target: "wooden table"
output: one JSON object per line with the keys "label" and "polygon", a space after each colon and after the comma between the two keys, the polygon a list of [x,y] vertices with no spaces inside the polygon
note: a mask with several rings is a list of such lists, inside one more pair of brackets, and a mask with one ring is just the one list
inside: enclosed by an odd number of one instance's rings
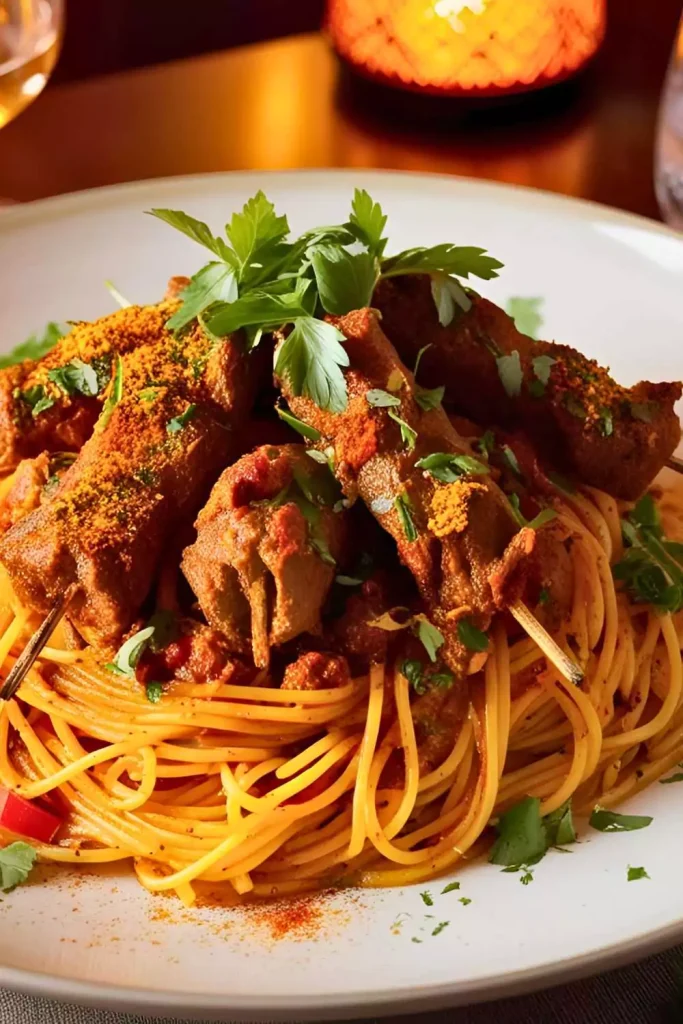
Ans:
{"label": "wooden table", "polygon": [[632,5],[615,0],[607,41],[592,69],[570,87],[545,93],[520,105],[464,112],[457,103],[423,111],[396,110],[366,91],[341,86],[338,62],[320,35],[306,35],[68,85],[49,87],[36,103],[0,133],[0,195],[23,200],[135,179],[240,168],[373,167],[435,171],[513,182],[592,199],[652,216],[658,216],[652,186],[652,159],[658,98],[680,8],[680,0],[656,0],[647,16],[626,12]]}

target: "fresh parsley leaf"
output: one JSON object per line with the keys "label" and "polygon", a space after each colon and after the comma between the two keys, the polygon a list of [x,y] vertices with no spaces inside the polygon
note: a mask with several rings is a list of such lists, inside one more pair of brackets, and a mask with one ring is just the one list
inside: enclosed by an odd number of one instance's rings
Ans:
{"label": "fresh parsley leaf", "polygon": [[309,312],[304,303],[302,290],[298,289],[281,294],[272,294],[263,290],[252,291],[231,302],[216,303],[212,308],[206,322],[208,330],[217,337],[224,337],[232,334],[241,328],[254,327],[265,329],[276,329],[301,317],[309,317]]}
{"label": "fresh parsley leaf", "polygon": [[423,615],[417,615],[413,621],[413,628],[416,634],[426,651],[428,656],[432,662],[436,662],[438,651],[445,641],[442,633]]}
{"label": "fresh parsley leaf", "polygon": [[413,542],[417,540],[418,536],[418,532],[411,514],[411,503],[407,493],[402,493],[397,495],[394,501],[394,506],[398,515],[404,534],[409,542]]}
{"label": "fresh parsley leaf", "polygon": [[490,471],[488,466],[472,456],[466,455],[458,455],[450,453],[433,453],[417,461],[415,466],[424,470],[436,479],[445,483],[452,483],[464,475],[487,475]]}
{"label": "fresh parsley leaf", "polygon": [[425,692],[424,677],[424,668],[421,662],[415,659],[405,659],[400,666],[400,671],[405,677],[414,689],[416,693],[421,694]]}
{"label": "fresh parsley leaf", "polygon": [[309,317],[295,318],[293,329],[281,345],[276,358],[275,375],[286,379],[294,395],[307,395],[319,408],[335,412],[343,412],[347,405],[346,386],[341,368],[349,365],[349,357],[340,342],[345,340],[343,334],[331,324]]}
{"label": "fresh parsley leaf", "polygon": [[495,449],[496,445],[494,432],[489,429],[475,442],[475,446],[480,453],[488,460]]}
{"label": "fresh parsley leaf", "polygon": [[131,678],[135,678],[135,669],[154,632],[154,626],[150,625],[139,631],[125,641],[118,651],[114,659],[113,665],[116,671]]}
{"label": "fresh parsley leaf", "polygon": [[246,202],[242,210],[233,214],[230,222],[225,229],[236,259],[236,272],[239,281],[258,280],[265,264],[281,262],[287,250],[283,246],[283,241],[289,233],[288,218],[276,214],[274,206],[267,198],[263,192],[259,191]]}
{"label": "fresh parsley leaf", "polygon": [[626,815],[601,808],[597,805],[591,815],[589,821],[590,826],[601,832],[621,832],[639,830],[650,825],[653,820],[651,816],[637,815]]}
{"label": "fresh parsley leaf", "polygon": [[111,390],[103,405],[103,409],[97,422],[97,430],[102,431],[107,425],[115,408],[122,398],[123,392],[123,363],[120,355],[117,354],[115,368],[111,386]]}
{"label": "fresh parsley leaf", "polygon": [[194,418],[197,408],[196,404],[189,404],[183,412],[169,421],[166,428],[168,434],[174,434],[180,431]]}
{"label": "fresh parsley leaf", "polygon": [[614,428],[613,421],[613,417],[611,411],[604,407],[600,412],[599,428],[602,435],[606,438],[612,436]]}
{"label": "fresh parsley leaf", "polygon": [[445,387],[441,386],[434,389],[428,390],[429,389],[416,388],[414,397],[417,404],[426,412],[438,407],[442,403],[445,392]]}
{"label": "fresh parsley leaf", "polygon": [[516,349],[510,354],[501,356],[496,359],[499,377],[508,397],[513,398],[517,397],[521,394],[521,390],[523,379],[523,373],[519,353]]}
{"label": "fresh parsley leaf", "polygon": [[431,292],[437,311],[440,324],[445,327],[450,325],[456,315],[456,306],[459,311],[467,312],[471,308],[472,302],[461,284],[454,278],[446,274],[436,272],[431,275]]}
{"label": "fresh parsley leaf", "polygon": [[399,407],[401,402],[398,397],[380,389],[370,389],[366,394],[366,399],[369,405],[376,408],[393,407]]}
{"label": "fresh parsley leaf", "polygon": [[49,322],[42,335],[34,334],[7,353],[0,355],[0,369],[28,360],[38,360],[53,348],[60,339],[68,333],[69,327],[55,322]]}
{"label": "fresh parsley leaf", "polygon": [[577,837],[573,822],[571,800],[567,801],[554,811],[545,816],[543,820],[546,829],[548,845],[558,847],[568,845],[576,841]]}
{"label": "fresh parsley leaf", "polygon": [[410,451],[414,450],[417,438],[417,432],[390,407],[388,410],[388,416],[399,425],[402,441],[405,447]]}
{"label": "fresh parsley leaf", "polygon": [[430,907],[434,905],[433,899],[429,891],[424,890],[426,891],[420,892],[420,896],[424,904]]}
{"label": "fresh parsley leaf", "polygon": [[440,272],[449,275],[454,275],[468,279],[469,275],[489,280],[498,276],[497,271],[504,265],[488,255],[484,249],[473,247],[461,247],[446,243],[427,248],[419,247],[406,250],[381,262],[381,276],[385,278],[406,274]]}
{"label": "fresh parsley leaf", "polygon": [[462,618],[458,620],[457,627],[458,637],[461,643],[468,649],[477,652],[482,652],[488,650],[489,644],[488,636],[482,631],[475,626],[467,618]]}
{"label": "fresh parsley leaf", "polygon": [[527,870],[521,875],[520,880],[521,884],[525,886],[532,882],[534,877],[532,872],[529,870]]}
{"label": "fresh parsley leaf", "polygon": [[276,411],[279,418],[285,422],[302,436],[314,442],[320,440],[322,434],[315,428],[310,426],[287,410],[276,405]]}
{"label": "fresh parsley leaf", "polygon": [[463,897],[459,897],[459,902],[464,906],[470,905],[472,903],[472,899],[471,898]]}
{"label": "fresh parsley leaf", "polygon": [[151,681],[146,683],[146,694],[147,700],[154,704],[159,703],[163,694],[163,688],[162,683]]}
{"label": "fresh parsley leaf", "polygon": [[77,358],[73,358],[70,362],[63,366],[48,371],[48,379],[53,382],[68,395],[79,393],[89,397],[96,396],[99,390],[99,385],[97,375],[93,367],[89,364]]}
{"label": "fresh parsley leaf", "polygon": [[368,252],[351,253],[341,246],[321,245],[312,250],[310,257],[321,303],[326,312],[336,315],[343,315],[351,311],[369,306],[377,278],[376,259]]}
{"label": "fresh parsley leaf", "polygon": [[554,358],[546,355],[541,355],[532,359],[532,367],[534,374],[538,381],[545,385],[549,383],[551,367],[557,362]]}
{"label": "fresh parsley leaf", "polygon": [[37,853],[31,845],[22,841],[16,841],[1,849],[0,850],[0,891],[8,893],[26,881],[36,861]]}
{"label": "fresh parsley leaf", "polygon": [[432,937],[437,936],[451,923],[448,921],[443,921],[438,924],[434,928],[431,933]]}
{"label": "fresh parsley leaf", "polygon": [[381,257],[388,241],[383,235],[387,219],[379,203],[374,202],[366,190],[362,189],[355,189],[352,205],[352,211],[346,228],[352,232],[356,239],[366,246],[370,254],[376,257]]}
{"label": "fresh parsley leaf", "polygon": [[36,385],[18,393],[21,400],[29,406],[31,410],[32,416],[35,419],[43,412],[50,408],[55,404],[55,400],[51,397],[46,395],[44,385]]}
{"label": "fresh parsley leaf", "polygon": [[656,505],[651,495],[645,494],[622,521],[622,532],[626,549],[624,556],[612,569],[615,579],[622,581],[633,600],[651,604],[662,612],[675,612],[683,608],[683,560],[679,546],[667,540],[662,529]]}
{"label": "fresh parsley leaf", "polygon": [[441,891],[441,895],[460,889],[460,881],[453,881],[445,886]]}
{"label": "fresh parsley leaf", "polygon": [[533,863],[544,856],[548,847],[547,836],[540,813],[540,799],[536,797],[526,797],[500,816],[496,828],[498,836],[490,852],[489,862],[499,865],[512,866]]}
{"label": "fresh parsley leaf", "polygon": [[223,261],[234,264],[235,260],[235,255],[222,239],[215,237],[206,224],[181,211],[157,208],[145,212],[165,222],[215,254]]}
{"label": "fresh parsley leaf", "polygon": [[627,881],[632,882],[630,881],[645,879],[651,879],[644,867],[633,867],[629,865],[627,871]]}
{"label": "fresh parsley leaf", "polygon": [[517,330],[535,340],[538,336],[538,332],[544,321],[540,311],[544,301],[542,297],[525,297],[515,296],[508,299],[505,308],[509,316],[514,320]]}
{"label": "fresh parsley leaf", "polygon": [[129,300],[127,300],[110,280],[105,280],[104,285],[106,289],[120,308],[126,308],[132,305]]}
{"label": "fresh parsley leaf", "polygon": [[202,268],[191,278],[189,283],[179,296],[183,304],[166,323],[168,329],[174,331],[181,330],[215,303],[234,303],[238,297],[237,281],[233,268],[222,262],[210,262]]}
{"label": "fresh parsley leaf", "polygon": [[668,784],[675,783],[683,781],[683,772],[677,772],[667,778],[663,778],[659,780],[660,784]]}

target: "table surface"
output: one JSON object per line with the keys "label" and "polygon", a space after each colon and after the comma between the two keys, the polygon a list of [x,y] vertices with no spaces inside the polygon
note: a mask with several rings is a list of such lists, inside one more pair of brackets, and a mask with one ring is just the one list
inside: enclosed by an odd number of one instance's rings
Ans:
{"label": "table surface", "polygon": [[443,172],[527,185],[595,200],[653,217],[658,216],[652,183],[652,161],[658,100],[682,0],[656,0],[647,16],[618,0],[611,4],[608,38],[594,65],[574,83],[509,106],[464,111],[458,101],[439,105],[436,109],[393,108],[365,89],[350,89],[322,35],[311,34],[65,85],[50,85],[32,106],[0,133],[0,196],[23,200],[141,178],[246,168],[372,167]]}

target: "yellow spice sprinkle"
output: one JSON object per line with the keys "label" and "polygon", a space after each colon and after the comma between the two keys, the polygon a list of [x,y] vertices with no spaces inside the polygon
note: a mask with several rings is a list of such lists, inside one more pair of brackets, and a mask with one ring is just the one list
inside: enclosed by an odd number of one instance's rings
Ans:
{"label": "yellow spice sprinkle", "polygon": [[437,489],[432,498],[431,504],[432,518],[428,521],[429,528],[433,535],[440,538],[453,533],[462,533],[468,525],[468,505],[473,494],[477,491],[486,491],[486,486],[481,483],[464,479],[460,479],[452,483]]}

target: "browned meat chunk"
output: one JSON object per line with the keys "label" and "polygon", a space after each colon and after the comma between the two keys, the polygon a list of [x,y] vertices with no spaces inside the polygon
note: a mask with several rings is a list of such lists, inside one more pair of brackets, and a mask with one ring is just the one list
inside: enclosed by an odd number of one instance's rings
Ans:
{"label": "browned meat chunk", "polygon": [[[677,445],[681,434],[680,424],[673,407],[681,393],[681,384],[641,382],[630,388],[621,387],[610,378],[608,371],[568,346],[531,339],[517,330],[513,320],[498,306],[473,294],[471,310],[457,316],[447,328],[439,323],[427,275],[415,275],[382,281],[372,300],[382,314],[382,327],[406,363],[413,365],[419,350],[429,344],[420,364],[420,382],[428,387],[446,386],[445,403],[476,422],[521,428],[548,463],[620,498],[633,499],[642,494]],[[515,386],[514,373],[506,391],[496,359],[518,353],[521,388]]]}
{"label": "browned meat chunk", "polygon": [[347,684],[351,678],[348,663],[343,656],[312,651],[303,654],[293,663],[287,666],[281,688],[291,690],[314,690],[338,688]]}
{"label": "browned meat chunk", "polygon": [[[121,358],[120,398],[115,378],[106,391],[108,402],[95,430],[71,468],[65,473],[52,499],[17,522],[0,541],[0,557],[21,600],[44,613],[72,582],[78,587],[67,614],[83,637],[100,648],[114,644],[130,624],[148,592],[165,548],[180,525],[195,514],[221,467],[235,454],[236,439],[230,425],[242,423],[255,391],[254,366],[237,341],[227,339],[217,345],[197,326],[178,342],[164,330],[161,340],[139,347]],[[159,306],[147,311],[156,324]]]}
{"label": "browned meat chunk", "polygon": [[[459,637],[458,620],[465,618],[485,630],[494,611],[500,606],[503,583],[534,546],[534,531],[523,529],[509,548],[516,531],[507,500],[488,475],[465,472],[451,482],[442,482],[416,464],[430,454],[461,455],[472,454],[440,406],[426,409],[417,402],[415,381],[380,328],[376,312],[366,309],[332,320],[344,335],[351,368],[345,373],[349,407],[341,414],[322,411],[308,398],[294,396],[285,381],[282,387],[295,414],[321,433],[320,448],[334,447],[336,472],[348,497],[360,495],[386,531],[395,539],[402,562],[411,570],[433,623],[446,637],[441,656],[458,675],[476,668],[482,657],[473,657]],[[389,388],[395,404],[372,407],[368,393]],[[505,602],[512,599],[513,586],[505,587]]]}
{"label": "browned meat chunk", "polygon": [[255,665],[268,666],[270,648],[319,628],[321,610],[335,573],[335,563],[341,556],[344,537],[344,515],[331,509],[336,497],[333,479],[327,467],[313,462],[302,445],[265,446],[239,460],[223,473],[197,520],[197,541],[183,552],[183,570],[209,623],[222,632],[237,652],[252,649]]}
{"label": "browned meat chunk", "polygon": [[[171,338],[163,325],[177,307],[177,302],[164,302],[152,307],[129,306],[91,323],[79,323],[37,362],[27,361],[0,371],[0,473],[14,468],[22,458],[35,456],[44,451],[78,451],[90,435],[101,408],[104,389],[109,378],[114,354],[123,355],[142,345]],[[50,376],[70,364],[74,359],[88,365],[97,376],[96,395],[86,394],[76,388],[69,392]]]}

